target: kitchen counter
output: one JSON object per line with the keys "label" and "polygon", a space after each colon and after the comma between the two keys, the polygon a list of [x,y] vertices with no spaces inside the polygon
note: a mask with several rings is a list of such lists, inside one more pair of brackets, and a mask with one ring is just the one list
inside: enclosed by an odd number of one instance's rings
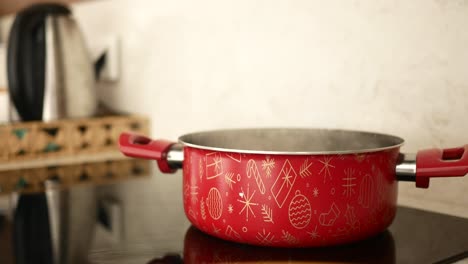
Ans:
{"label": "kitchen counter", "polygon": [[[155,171],[153,176],[111,185],[95,187],[91,186],[76,188],[67,192],[68,197],[72,197],[69,205],[78,208],[86,208],[79,204],[84,203],[92,190],[100,204],[98,214],[99,223],[91,227],[90,246],[84,253],[91,263],[217,263],[351,263],[456,263],[468,257],[468,219],[405,207],[399,207],[396,219],[387,231],[371,239],[358,243],[337,247],[310,249],[273,249],[249,246],[223,241],[206,235],[191,226],[184,215],[182,204],[182,189],[181,174],[163,175]],[[14,263],[12,240],[14,233],[11,217],[4,217],[0,222],[0,263]],[[80,231],[76,232],[69,228],[68,236],[60,242],[62,248],[75,248],[79,241],[87,233],[81,219],[95,218],[93,213],[82,210],[73,217],[69,218],[67,224]]]}

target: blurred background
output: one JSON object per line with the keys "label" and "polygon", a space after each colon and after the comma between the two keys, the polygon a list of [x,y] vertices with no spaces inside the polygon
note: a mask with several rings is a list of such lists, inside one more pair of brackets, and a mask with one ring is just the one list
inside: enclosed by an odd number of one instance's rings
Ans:
{"label": "blurred background", "polygon": [[[150,136],[174,140],[186,133],[202,130],[241,127],[318,127],[366,130],[397,135],[405,139],[404,152],[415,152],[421,148],[461,146],[468,143],[468,29],[468,2],[460,0],[375,0],[332,1],[288,0],[260,1],[241,0],[231,1],[206,0],[196,1],[176,0],[170,1],[148,0],[90,0],[73,2],[71,8],[90,49],[96,52],[111,45],[116,51],[111,77],[97,82],[98,99],[109,107],[124,112],[141,114],[150,118]],[[414,183],[400,183],[399,204],[468,218],[468,179],[432,180],[430,190],[415,189]],[[152,203],[151,199],[163,200],[166,193],[181,192],[181,177],[172,177],[164,187],[158,184],[163,175],[158,175],[145,182],[131,182],[123,186],[108,186],[105,191],[126,199],[132,209]],[[6,48],[8,35],[14,16],[15,5],[22,5],[21,1],[6,1],[14,4],[0,6],[0,70],[5,74]],[[0,87],[7,88],[6,76],[2,77]],[[169,212],[180,213],[181,209],[165,208]],[[9,110],[1,104],[4,117]]]}
{"label": "blurred background", "polygon": [[[121,71],[117,82],[99,82],[98,95],[109,106],[124,111],[150,116],[152,136],[176,140],[182,134],[200,130],[236,127],[320,127],[368,130],[393,134],[403,137],[406,141],[403,151],[412,152],[422,148],[459,146],[467,143],[468,85],[468,34],[466,30],[468,5],[465,1],[325,1],[189,1],[100,0],[82,2],[72,5],[74,14],[81,27],[89,46],[98,45],[98,40],[117,38],[120,45],[119,67]],[[467,216],[468,182],[456,178],[433,182],[430,191],[416,190],[411,183],[401,184],[400,203]],[[11,20],[6,16],[2,20],[2,40],[6,39]]]}

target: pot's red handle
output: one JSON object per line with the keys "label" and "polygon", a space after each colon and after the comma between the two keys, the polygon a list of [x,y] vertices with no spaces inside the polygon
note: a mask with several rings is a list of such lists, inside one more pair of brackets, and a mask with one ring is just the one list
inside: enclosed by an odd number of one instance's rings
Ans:
{"label": "pot's red handle", "polygon": [[176,169],[171,168],[167,161],[167,154],[171,147],[175,143],[170,141],[164,140],[153,140],[145,136],[139,135],[133,133],[123,132],[119,138],[119,148],[122,153],[126,156],[137,158],[150,159],[156,160],[160,169],[164,173],[172,173],[176,171]]}
{"label": "pot's red handle", "polygon": [[464,147],[445,149],[430,149],[419,151],[416,157],[416,186],[422,188],[428,188],[430,179],[432,177],[460,177],[465,176],[468,172],[468,145],[462,146]]}

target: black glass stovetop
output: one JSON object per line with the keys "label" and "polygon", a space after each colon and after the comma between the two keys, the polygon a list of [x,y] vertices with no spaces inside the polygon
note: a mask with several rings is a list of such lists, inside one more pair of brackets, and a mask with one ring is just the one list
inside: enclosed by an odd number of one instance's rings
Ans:
{"label": "black glass stovetop", "polygon": [[[181,174],[165,175],[155,171],[154,175],[135,180],[104,186],[88,185],[37,197],[33,199],[46,201],[49,209],[45,209],[36,203],[34,210],[28,211],[26,220],[17,216],[18,208],[9,212],[2,210],[4,216],[0,216],[0,263],[126,263],[261,263],[451,263],[464,262],[468,256],[468,219],[400,206],[395,221],[387,231],[371,239],[358,243],[336,247],[304,249],[275,249],[249,246],[223,241],[204,234],[192,227],[185,217],[182,205]],[[49,210],[44,221],[49,220],[48,226],[40,219],[41,210]]]}

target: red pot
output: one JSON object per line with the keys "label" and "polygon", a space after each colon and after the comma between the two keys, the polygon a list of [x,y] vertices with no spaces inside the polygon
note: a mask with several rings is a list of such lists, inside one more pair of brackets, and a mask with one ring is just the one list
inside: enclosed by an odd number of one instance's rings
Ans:
{"label": "red pot", "polygon": [[286,247],[307,247],[343,244],[364,239],[380,233],[390,225],[396,213],[397,189],[397,179],[415,181],[417,187],[428,188],[430,177],[463,176],[468,172],[468,145],[461,148],[440,150],[434,149],[419,151],[416,156],[400,154],[399,149],[403,142],[401,138],[388,135],[354,131],[307,129],[245,129],[241,130],[225,130],[188,134],[179,138],[179,143],[151,139],[138,135],[123,133],[120,138],[120,150],[127,156],[157,160],[161,172],[173,172],[178,168],[183,168],[183,191],[185,212],[191,223],[204,232],[220,238],[247,244]]}

